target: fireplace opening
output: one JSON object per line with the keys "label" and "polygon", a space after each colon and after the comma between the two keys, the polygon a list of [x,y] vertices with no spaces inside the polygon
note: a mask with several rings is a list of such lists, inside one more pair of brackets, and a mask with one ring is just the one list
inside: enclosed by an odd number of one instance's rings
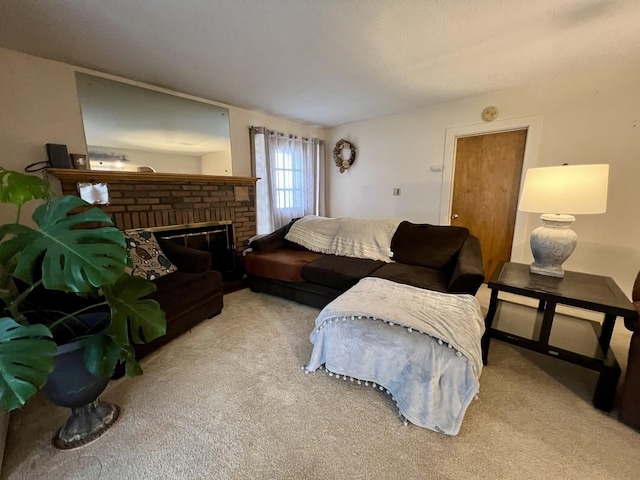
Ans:
{"label": "fireplace opening", "polygon": [[210,252],[212,259],[212,268],[222,273],[225,280],[234,280],[237,276],[238,269],[232,222],[227,220],[209,222],[153,227],[145,229],[152,232],[158,238],[175,242],[188,247]]}

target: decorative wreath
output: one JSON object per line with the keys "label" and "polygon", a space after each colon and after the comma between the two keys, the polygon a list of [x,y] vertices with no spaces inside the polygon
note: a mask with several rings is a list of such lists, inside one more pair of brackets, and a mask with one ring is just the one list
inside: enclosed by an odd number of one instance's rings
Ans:
{"label": "decorative wreath", "polygon": [[[344,139],[340,139],[333,150],[333,156],[336,166],[340,168],[340,173],[342,173],[352,165],[355,160],[356,156],[356,148],[351,143]],[[342,152],[346,149],[350,150],[350,157],[347,159],[343,159]]]}

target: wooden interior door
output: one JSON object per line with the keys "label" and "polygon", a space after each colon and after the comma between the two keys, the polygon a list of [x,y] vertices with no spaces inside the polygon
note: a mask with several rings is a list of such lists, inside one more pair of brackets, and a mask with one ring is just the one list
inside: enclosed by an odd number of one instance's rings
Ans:
{"label": "wooden interior door", "polygon": [[499,260],[510,260],[527,131],[523,129],[498,133],[457,138],[451,214],[451,225],[466,226],[481,242],[486,282]]}

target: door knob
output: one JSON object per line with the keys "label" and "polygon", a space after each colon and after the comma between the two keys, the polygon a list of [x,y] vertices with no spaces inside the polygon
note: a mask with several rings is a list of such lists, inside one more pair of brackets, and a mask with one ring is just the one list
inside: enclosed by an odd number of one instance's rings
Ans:
{"label": "door knob", "polygon": [[453,214],[451,217],[451,219],[455,219],[454,220],[458,218],[458,215],[457,214]]}

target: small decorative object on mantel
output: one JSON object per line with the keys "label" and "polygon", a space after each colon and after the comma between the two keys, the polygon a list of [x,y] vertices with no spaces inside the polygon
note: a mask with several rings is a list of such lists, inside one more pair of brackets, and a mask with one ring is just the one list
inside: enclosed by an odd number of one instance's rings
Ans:
{"label": "small decorative object on mantel", "polygon": [[107,183],[99,182],[100,183],[92,182],[78,182],[77,187],[80,198],[93,205],[109,205],[109,192]]}
{"label": "small decorative object on mantel", "polygon": [[72,162],[73,167],[77,169],[88,169],[89,167],[88,162],[87,155],[81,154],[70,154],[70,155]]}
{"label": "small decorative object on mantel", "polygon": [[494,106],[487,106],[482,112],[481,116],[484,121],[489,122],[494,120],[498,116],[499,112],[498,108]]}
{"label": "small decorative object on mantel", "polygon": [[352,165],[355,160],[356,156],[356,149],[351,143],[344,139],[340,139],[337,143],[333,151],[333,156],[336,166],[340,168],[340,173],[342,173]]}

